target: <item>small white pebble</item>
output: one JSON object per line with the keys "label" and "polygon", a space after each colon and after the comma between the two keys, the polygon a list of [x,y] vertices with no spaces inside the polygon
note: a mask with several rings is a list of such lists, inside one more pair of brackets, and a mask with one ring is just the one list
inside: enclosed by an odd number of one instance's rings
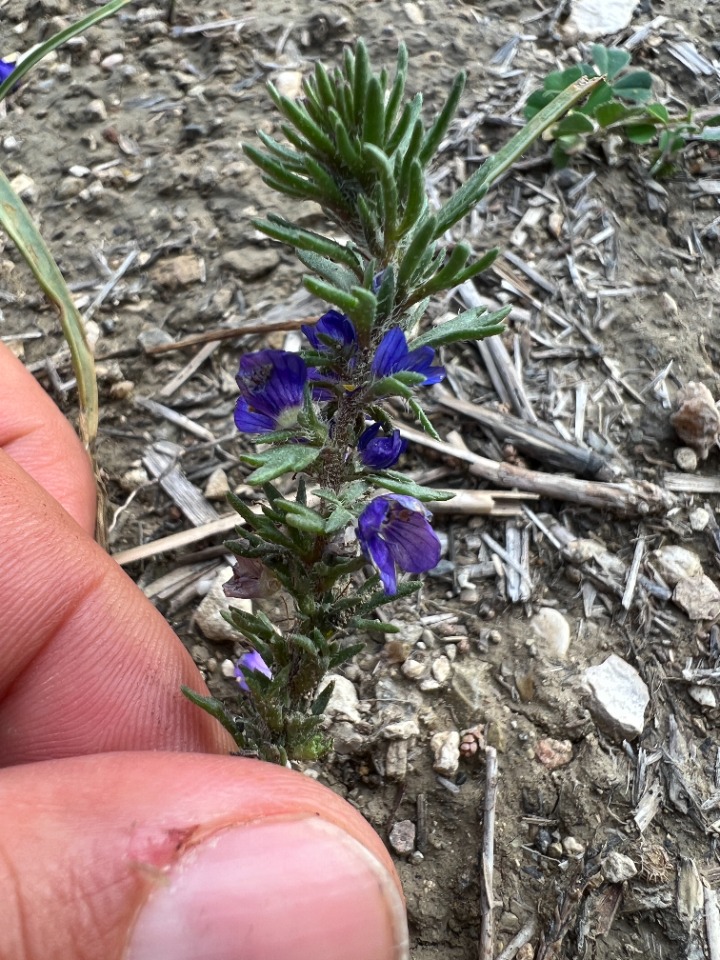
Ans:
{"label": "small white pebble", "polygon": [[229,678],[235,678],[235,663],[229,659],[225,659],[221,664],[221,671],[224,677]]}

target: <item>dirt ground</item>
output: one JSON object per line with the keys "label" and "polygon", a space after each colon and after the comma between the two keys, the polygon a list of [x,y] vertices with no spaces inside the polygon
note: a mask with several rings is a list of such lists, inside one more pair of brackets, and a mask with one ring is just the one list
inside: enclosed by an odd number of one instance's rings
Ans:
{"label": "dirt ground", "polygon": [[[397,642],[375,643],[344,671],[358,695],[332,718],[337,751],[309,772],[354,803],[385,838],[398,822],[412,821],[416,838],[396,860],[408,900],[414,960],[468,960],[478,955],[485,771],[482,747],[443,777],[433,769],[432,735],[475,730],[498,750],[499,776],[495,846],[495,955],[524,927],[523,959],[651,956],[664,960],[709,956],[706,929],[718,881],[717,672],[720,604],[689,620],[649,558],[661,546],[682,545],[695,553],[711,581],[718,578],[716,446],[694,476],[677,470],[669,406],[684,383],[699,380],[718,396],[718,159],[712,150],[692,147],[676,178],[650,184],[642,155],[632,151],[610,158],[593,149],[563,174],[554,173],[541,143],[452,239],[470,238],[478,251],[500,244],[545,280],[544,287],[510,260],[476,282],[480,295],[514,305],[504,341],[540,423],[586,450],[592,446],[622,474],[673,491],[673,503],[658,513],[618,515],[560,497],[526,500],[546,529],[596,543],[592,559],[574,563],[525,513],[516,518],[445,516],[437,519],[449,548],[418,598],[391,609],[403,629]],[[422,90],[431,117],[458,69],[468,70],[468,86],[431,183],[442,198],[522,123],[522,103],[549,70],[576,62],[581,47],[566,34],[556,6],[515,0],[336,3],[328,7],[276,0],[195,4],[178,0],[172,29],[152,4],[134,5],[37,69],[2,122],[1,166],[11,178],[24,175],[23,192],[96,334],[101,394],[99,461],[107,486],[111,552],[119,553],[193,527],[145,462],[151,444],[165,440],[197,494],[219,466],[235,489],[246,475],[232,421],[238,352],[285,341],[286,334],[246,335],[159,354],[153,348],[201,332],[318,315],[323,307],[301,293],[302,270],[287,250],[255,233],[248,219],[281,207],[241,152],[240,143],[277,128],[263,84],[270,78],[291,92],[316,59],[337,64],[344,44],[364,36],[375,65],[392,67],[401,38],[410,49],[409,91]],[[672,55],[672,44],[686,40],[710,61],[719,53],[720,9],[715,3],[641,2],[628,29],[603,41],[622,43],[643,25],[664,16],[633,50],[634,61],[656,76],[656,96],[674,112],[718,99],[718,69],[698,75]],[[222,560],[221,535],[125,565],[182,636],[215,693],[233,692],[221,666],[239,649],[232,640],[203,637],[194,615]],[[58,324],[7,244],[0,251],[0,331],[72,417],[75,399]],[[583,673],[613,653],[635,668],[651,694],[643,733],[629,744],[591,711]],[[93,4],[60,0],[8,0],[0,5],[2,52],[23,51]],[[436,400],[430,407],[438,432],[484,456],[544,471],[548,466]],[[499,397],[478,350],[467,345],[444,356],[454,397],[497,409]],[[405,465],[452,488],[487,488],[460,460],[412,446]],[[493,559],[483,533],[506,545],[510,527],[526,536],[531,587],[508,599],[512,569]],[[559,651],[530,621],[541,608],[555,609],[569,625],[569,651]],[[644,546],[640,585],[625,607],[621,603],[638,538]],[[289,212],[317,230],[326,226],[317,210],[304,205]],[[156,400],[188,419],[177,424],[143,399]],[[459,310],[457,300],[436,303],[431,316]],[[195,524],[213,518],[203,500]]]}

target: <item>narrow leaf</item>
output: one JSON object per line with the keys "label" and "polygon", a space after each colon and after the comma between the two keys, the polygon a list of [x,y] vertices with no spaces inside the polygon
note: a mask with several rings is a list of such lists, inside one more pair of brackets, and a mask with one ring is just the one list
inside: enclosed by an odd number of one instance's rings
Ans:
{"label": "narrow leaf", "polygon": [[398,494],[408,495],[425,502],[450,500],[456,495],[452,492],[439,490],[418,484],[409,479],[405,475],[391,471],[382,471],[367,477],[366,479],[377,486]]}
{"label": "narrow leaf", "polygon": [[385,120],[384,111],[384,94],[377,77],[371,77],[367,87],[367,97],[362,122],[362,137],[366,144],[372,144],[378,147],[382,146],[384,139]]}
{"label": "narrow leaf", "polygon": [[488,159],[483,165],[450,199],[439,212],[434,238],[438,238],[450,227],[464,216],[485,194],[494,181],[510,168],[538,137],[576,103],[592,92],[602,82],[600,77],[582,77],[557,96],[533,118],[493,157]]}
{"label": "narrow leaf", "polygon": [[310,251],[343,264],[353,270],[360,279],[361,273],[360,263],[356,254],[347,246],[339,243],[313,231],[298,227],[280,217],[270,215],[267,220],[252,220],[252,225],[262,232],[271,237],[299,249]]}
{"label": "narrow leaf", "polygon": [[332,285],[324,281],[311,277],[304,277],[303,282],[306,288],[321,299],[329,301],[340,308],[342,312],[349,314],[355,312],[358,306],[357,298],[351,294]]}
{"label": "narrow leaf", "polygon": [[446,133],[455,114],[466,82],[466,75],[463,70],[455,78],[447,102],[427,133],[423,141],[419,157],[420,162],[424,167],[433,158],[437,149]]}
{"label": "narrow leaf", "polygon": [[84,325],[63,277],[57,265],[24,204],[14,191],[4,173],[0,169],[0,225],[8,234],[27,263],[39,285],[58,311],[64,336],[67,341],[78,386],[78,397],[80,408],[79,431],[85,447],[91,451],[97,434],[98,418],[98,395],[93,355],[88,345]]}
{"label": "narrow leaf", "polygon": [[293,473],[305,469],[315,461],[320,453],[319,449],[298,444],[275,448],[271,451],[264,464],[256,469],[246,478],[246,482],[253,485],[261,485],[288,473]]}
{"label": "narrow leaf", "polygon": [[395,78],[385,106],[385,139],[388,139],[393,124],[404,92],[408,63],[408,58],[407,47],[402,41],[399,45]]}
{"label": "narrow leaf", "polygon": [[501,332],[503,328],[503,321],[511,310],[509,306],[488,314],[484,307],[471,309],[431,329],[408,345],[412,350],[420,346],[431,346],[435,347],[459,341],[481,339]]}

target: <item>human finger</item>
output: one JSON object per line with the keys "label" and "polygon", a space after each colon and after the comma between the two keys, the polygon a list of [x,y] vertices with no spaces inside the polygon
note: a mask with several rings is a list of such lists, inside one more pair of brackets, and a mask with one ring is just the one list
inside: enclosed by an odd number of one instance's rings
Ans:
{"label": "human finger", "polygon": [[90,460],[69,422],[33,377],[7,347],[0,343],[0,447],[11,457],[63,506],[87,533],[94,531],[96,508],[96,489]]}
{"label": "human finger", "polygon": [[257,761],[186,754],[108,754],[6,769],[0,777],[0,849],[0,956],[19,960],[257,960],[399,960],[408,956],[404,902],[392,864],[378,836],[349,804],[305,776]]}

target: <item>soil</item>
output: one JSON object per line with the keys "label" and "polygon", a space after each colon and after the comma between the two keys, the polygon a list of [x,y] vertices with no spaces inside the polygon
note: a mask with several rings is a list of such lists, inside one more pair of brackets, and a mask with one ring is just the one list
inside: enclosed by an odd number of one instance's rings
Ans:
{"label": "soil", "polygon": [[[337,64],[345,44],[364,36],[375,66],[393,66],[399,39],[409,46],[409,91],[422,90],[431,116],[458,69],[469,73],[460,113],[443,150],[435,186],[443,196],[514,133],[522,119],[521,103],[549,70],[576,62],[580,49],[547,7],[513,0],[337,3],[328,9],[289,0],[196,5],[178,0],[173,29],[151,5],[132,6],[41,66],[17,94],[3,125],[2,166],[10,178],[25,174],[27,200],[84,310],[131,252],[135,258],[94,312],[102,407],[97,459],[107,488],[111,551],[116,553],[190,526],[164,491],[141,472],[147,446],[161,438],[180,445],[182,470],[200,488],[218,465],[236,488],[248,471],[236,458],[244,444],[232,429],[238,351],[284,343],[284,333],[226,339],[176,391],[161,391],[200,348],[152,355],[139,346],[265,319],[318,315],[322,305],[300,295],[302,270],[289,251],[254,231],[251,217],[282,208],[240,150],[259,130],[277,129],[264,81],[294,84],[317,60]],[[711,890],[719,878],[716,835],[717,708],[691,698],[682,666],[714,667],[719,652],[712,620],[689,621],[671,601],[647,594],[626,612],[618,596],[571,564],[532,526],[532,595],[513,605],[501,579],[463,577],[463,567],[490,559],[482,532],[504,543],[505,520],[456,517],[437,521],[448,537],[446,563],[414,602],[398,602],[399,642],[375,643],[344,671],[359,693],[357,717],[332,722],[339,749],[309,772],[354,803],[385,838],[396,821],[411,820],[418,829],[414,852],[396,859],[408,901],[414,960],[475,958],[478,952],[485,773],[482,747],[445,778],[433,771],[432,734],[473,728],[499,751],[499,787],[495,844],[496,953],[534,916],[538,919],[523,957],[700,957],[706,952],[701,881]],[[696,186],[718,176],[713,150],[692,148],[673,180],[649,184],[644,156],[630,148],[609,164],[600,148],[590,149],[564,174],[553,173],[541,143],[454,238],[466,234],[478,248],[507,247],[552,283],[554,294],[490,273],[478,280],[479,291],[517,305],[503,340],[522,362],[525,384],[541,420],[573,436],[577,386],[588,384],[587,425],[610,442],[629,476],[663,485],[678,445],[664,397],[651,381],[672,360],[667,390],[700,380],[717,396],[718,197]],[[668,515],[621,518],[555,499],[531,503],[532,509],[630,564],[639,535],[650,550],[671,542],[697,552],[708,576],[718,578],[713,496],[680,496]],[[634,60],[656,76],[656,96],[672,108],[705,107],[717,97],[717,74],[697,76],[670,55],[669,42],[687,39],[712,61],[720,23],[716,4],[641,3],[629,29],[604,43],[619,43],[656,15],[667,17],[634,52]],[[77,410],[58,323],[7,243],[0,257],[1,331],[72,417]],[[582,673],[612,652],[634,665],[651,692],[644,731],[630,746],[598,724],[589,710]],[[203,638],[194,622],[199,589],[158,602],[219,695],[233,690],[221,669],[238,645]],[[0,14],[3,52],[23,51],[59,28],[70,0],[6,0]],[[222,552],[190,548],[127,566],[146,591],[172,568],[219,562]],[[466,400],[497,402],[474,347],[444,356]],[[529,618],[543,605],[561,611],[571,627],[570,653],[553,659],[529,628]],[[430,405],[440,435],[457,428],[472,450],[495,458],[511,454],[476,425]],[[442,469],[448,486],[484,488],[461,464],[413,449],[407,467]],[[137,404],[143,396],[165,403],[211,433],[210,443]],[[538,759],[538,742],[561,740],[572,759],[553,770]],[[660,792],[657,813],[641,832],[633,815],[648,789]],[[605,860],[613,850],[633,860],[635,876],[613,882]],[[450,673],[434,685],[408,677],[407,658]],[[283,212],[321,231],[326,225],[316,209],[282,205]],[[389,723],[411,721],[410,739],[387,739]],[[689,517],[702,504],[710,517],[704,531],[692,529]],[[519,36],[514,60],[492,61],[504,44]],[[713,478],[719,457],[715,447],[699,471]],[[225,19],[235,23],[198,32],[188,27]],[[45,375],[47,356],[56,356],[55,377]],[[559,328],[547,310],[572,319]],[[438,302],[435,317],[457,306]],[[77,2],[72,17],[93,6]]]}

